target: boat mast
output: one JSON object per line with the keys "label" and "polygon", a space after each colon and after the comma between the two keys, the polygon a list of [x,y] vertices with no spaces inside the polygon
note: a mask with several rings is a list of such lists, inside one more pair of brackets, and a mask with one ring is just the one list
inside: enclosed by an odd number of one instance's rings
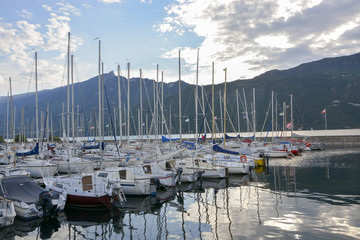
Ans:
{"label": "boat mast", "polygon": [[255,100],[255,88],[253,88],[253,128],[254,140],[256,140],[256,135],[255,137],[256,131],[256,115]]}
{"label": "boat mast", "polygon": [[198,47],[197,56],[197,61],[196,74],[196,78],[195,95],[195,129],[196,129],[195,133],[196,143],[198,142],[198,100],[197,102],[198,96],[198,76],[199,60],[199,49]]}
{"label": "boat mast", "polygon": [[161,135],[164,135],[164,119],[165,121],[164,115],[164,111],[163,107],[164,101],[164,97],[163,99],[164,91],[163,93],[164,87],[163,83],[164,77],[164,71],[162,71],[161,74],[161,117],[162,115],[161,120]]}
{"label": "boat mast", "polygon": [[239,104],[238,93],[238,89],[236,89],[236,101],[237,115],[238,130],[238,131],[240,135],[240,123]]}
{"label": "boat mast", "polygon": [[37,52],[35,52],[35,102],[36,106],[35,107],[36,111],[35,115],[36,113],[36,127],[35,125],[36,131],[36,142],[38,143],[39,141],[38,136],[39,138],[38,133],[38,89],[37,84],[38,86],[37,81],[38,83],[37,74]]}
{"label": "boat mast", "polygon": [[214,144],[215,136],[214,137],[215,130],[215,124],[214,107],[214,62],[212,62],[212,140]]}
{"label": "boat mast", "polygon": [[71,55],[71,90],[72,94],[71,106],[72,110],[71,114],[72,120],[72,132],[73,146],[75,146],[75,125],[74,108],[74,91],[73,74],[73,55]]}
{"label": "boat mast", "polygon": [[180,144],[182,144],[182,123],[181,106],[181,69],[180,52],[182,50],[179,50],[179,55],[178,53],[179,59],[179,64],[178,62],[179,66],[179,130],[180,140]]}
{"label": "boat mast", "polygon": [[15,142],[15,134],[14,117],[13,103],[12,96],[12,92],[11,77],[9,77],[10,89],[10,99],[11,115],[11,123],[13,139],[13,149],[14,147],[13,151],[14,167],[16,167],[16,159]]}
{"label": "boat mast", "polygon": [[[67,72],[67,142],[69,145],[70,131],[70,32],[68,32],[68,40],[67,57],[67,67],[68,65]],[[68,156],[69,154],[69,149],[68,151]]]}
{"label": "boat mast", "polygon": [[120,134],[120,144],[121,146],[122,138],[122,112],[121,103],[122,105],[121,100],[121,92],[120,75],[120,65],[117,66],[118,72],[118,97],[119,113],[119,118]]}
{"label": "boat mast", "polygon": [[224,70],[225,74],[225,78],[224,91],[224,136],[223,134],[224,142],[224,148],[225,150],[226,140],[226,136],[225,138],[226,132],[226,90],[227,74],[227,69],[226,66]]}
{"label": "boat mast", "polygon": [[99,139],[100,151],[102,154],[102,118],[101,103],[102,97],[101,99],[102,94],[101,79],[101,40],[99,40],[98,59],[98,120],[98,127]]}
{"label": "boat mast", "polygon": [[290,97],[291,111],[291,126],[290,124],[291,128],[291,137],[293,137],[293,125],[294,127],[293,120],[293,96],[291,93]]}
{"label": "boat mast", "polygon": [[159,73],[159,64],[157,64],[156,77],[155,100],[154,113],[155,135],[155,139],[157,143],[158,141],[158,131],[159,133],[158,126],[158,99],[159,101],[158,95],[158,91]]}
{"label": "boat mast", "polygon": [[127,90],[128,88],[127,97],[127,138],[128,148],[130,145],[130,138],[129,140],[130,132],[130,63],[127,64],[128,70],[128,83]]}
{"label": "boat mast", "polygon": [[272,136],[272,143],[274,140],[274,103],[273,105],[274,99],[274,92],[272,89],[271,94],[271,114],[272,112],[271,116],[271,120]]}
{"label": "boat mast", "polygon": [[[10,101],[9,101],[10,99],[9,92],[8,90],[7,97],[7,109],[6,124],[6,138],[8,141],[9,137],[9,122],[8,124],[9,118],[9,107]],[[7,140],[6,142],[6,146],[8,146],[7,144]]]}
{"label": "boat mast", "polygon": [[140,130],[139,128],[140,132],[141,140],[141,144],[143,144],[143,111],[142,94],[142,86],[143,82],[142,75],[142,69],[140,69]]}

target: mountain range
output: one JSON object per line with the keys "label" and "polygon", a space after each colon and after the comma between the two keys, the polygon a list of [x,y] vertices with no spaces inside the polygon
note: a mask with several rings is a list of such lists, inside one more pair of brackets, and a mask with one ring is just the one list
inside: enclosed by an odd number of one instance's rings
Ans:
{"label": "mountain range", "polygon": [[[274,125],[281,129],[284,123],[290,123],[290,94],[293,101],[293,123],[294,129],[325,129],[325,114],[320,113],[326,108],[326,121],[328,129],[360,128],[360,52],[353,55],[322,59],[317,61],[309,62],[287,70],[272,70],[250,79],[237,79],[226,84],[227,131],[252,131],[253,101],[255,95],[256,131],[269,131],[271,124],[271,95],[273,90]],[[86,131],[96,124],[98,109],[98,75],[88,80],[74,84],[74,99],[76,116],[84,116],[80,118],[76,117],[78,128],[84,124]],[[53,123],[54,135],[60,135],[60,125],[61,113],[66,112],[67,106],[67,86],[38,92],[39,110],[45,119],[47,104]],[[179,125],[179,82],[163,83],[164,115],[166,126],[164,132],[178,133]],[[29,131],[34,129],[35,103],[35,93],[13,95],[13,104],[15,111],[15,118],[16,132],[19,133],[22,125]],[[117,129],[119,128],[118,113],[118,78],[113,71],[102,75],[105,87],[104,102],[104,126],[109,125],[111,115],[113,122],[115,111]],[[181,81],[182,133],[195,132],[195,86]],[[198,88],[199,95],[198,125],[203,133],[204,126],[211,126],[212,85],[206,85]],[[157,81],[150,79],[143,79],[143,121],[146,129],[150,128],[154,103],[154,92]],[[140,97],[140,78],[130,78],[131,135],[137,134]],[[221,121],[224,109],[223,103],[225,83],[214,85],[214,114],[217,118],[218,131],[222,131]],[[7,97],[0,97],[0,136],[6,136],[6,129]],[[122,123],[126,121],[127,89],[128,79],[120,77],[122,100],[123,118]],[[158,83],[158,101],[161,102],[161,83]],[[158,109],[160,123],[161,109]],[[205,108],[199,107],[204,102]],[[160,132],[161,126],[157,126]]]}

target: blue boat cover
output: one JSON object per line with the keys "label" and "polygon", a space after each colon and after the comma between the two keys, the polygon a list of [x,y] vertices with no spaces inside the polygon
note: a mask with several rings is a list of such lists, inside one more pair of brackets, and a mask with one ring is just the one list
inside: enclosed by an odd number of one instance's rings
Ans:
{"label": "blue boat cover", "polygon": [[239,152],[232,151],[224,149],[217,145],[213,145],[213,150],[217,152],[220,152],[229,154],[240,155]]}
{"label": "blue boat cover", "polygon": [[162,136],[162,142],[169,142],[171,140],[172,141],[176,141],[180,140],[180,138],[172,139],[168,138],[164,136]]}
{"label": "blue boat cover", "polygon": [[16,156],[23,156],[38,155],[39,153],[39,145],[37,142],[35,148],[27,152],[18,152],[17,151]]}

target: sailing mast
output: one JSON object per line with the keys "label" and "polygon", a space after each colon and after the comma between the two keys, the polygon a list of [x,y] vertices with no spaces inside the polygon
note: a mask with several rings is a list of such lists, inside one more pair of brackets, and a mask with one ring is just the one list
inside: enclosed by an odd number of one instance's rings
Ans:
{"label": "sailing mast", "polygon": [[35,103],[36,107],[35,105],[36,113],[35,112],[36,116],[36,127],[35,125],[36,131],[36,139],[37,143],[39,142],[38,129],[38,89],[37,82],[38,82],[37,75],[37,52],[35,52]]}
{"label": "sailing mast", "polygon": [[214,144],[215,136],[214,137],[215,130],[215,124],[214,107],[214,62],[212,62],[212,140]]}
{"label": "sailing mast", "polygon": [[128,68],[128,84],[127,88],[128,90],[127,95],[128,93],[127,98],[127,138],[128,148],[130,145],[130,138],[129,140],[130,132],[130,63],[127,64]]}
{"label": "sailing mast", "polygon": [[15,134],[14,117],[13,103],[12,96],[12,92],[11,77],[9,77],[10,89],[10,99],[11,115],[11,123],[13,139],[13,148],[14,148],[13,150],[14,167],[16,167],[16,159],[15,142]]}
{"label": "sailing mast", "polygon": [[272,112],[271,117],[272,115],[271,120],[272,136],[272,143],[274,140],[274,103],[273,105],[274,99],[274,92],[272,89],[271,94],[271,114]]}
{"label": "sailing mast", "polygon": [[226,134],[225,136],[226,132],[226,90],[227,74],[227,69],[226,66],[224,70],[225,72],[225,77],[224,92],[224,136],[223,134],[224,142],[224,148],[225,150],[226,140]]}
{"label": "sailing mast", "polygon": [[291,126],[290,124],[291,130],[291,137],[293,137],[293,125],[294,127],[293,120],[293,96],[291,93],[290,97],[291,111]]}
{"label": "sailing mast", "polygon": [[236,89],[236,103],[237,113],[237,117],[238,131],[240,135],[240,120],[239,105],[239,100],[238,93],[238,89]]}
{"label": "sailing mast", "polygon": [[122,138],[122,117],[121,100],[121,93],[120,76],[120,65],[117,66],[118,70],[118,97],[119,113],[119,118],[120,134],[120,144],[121,146]]}
{"label": "sailing mast", "polygon": [[72,123],[72,132],[73,146],[75,146],[75,125],[74,108],[74,91],[73,74],[73,55],[71,55],[71,92],[72,92],[71,96],[72,100],[71,101],[71,105],[72,113],[71,111]]}
{"label": "sailing mast", "polygon": [[70,128],[70,32],[68,32],[68,38],[67,57],[67,143],[68,147],[67,148],[67,152],[69,163],[69,171],[70,169],[70,157],[69,146]]}
{"label": "sailing mast", "polygon": [[98,100],[98,125],[99,139],[100,149],[100,153],[102,153],[102,110],[101,112],[102,107],[101,100],[102,100],[101,95],[102,97],[101,72],[101,40],[99,40],[98,59],[98,95],[99,93]]}
{"label": "sailing mast", "polygon": [[161,134],[163,137],[164,133],[164,119],[165,121],[164,114],[164,108],[163,110],[164,98],[163,100],[164,91],[163,93],[164,87],[163,83],[164,77],[164,71],[162,71],[161,74],[161,117],[162,115],[161,120]]}
{"label": "sailing mast", "polygon": [[198,140],[198,104],[197,100],[198,96],[198,76],[199,60],[199,49],[198,47],[197,57],[197,61],[196,74],[196,78],[195,95],[195,126],[196,132],[195,137],[196,135],[196,141],[195,141],[197,144]]}
{"label": "sailing mast", "polygon": [[253,128],[254,140],[256,140],[256,135],[255,137],[256,131],[256,116],[255,101],[255,88],[253,88]]}
{"label": "sailing mast", "polygon": [[142,69],[140,69],[140,129],[141,143],[143,146],[143,113],[142,92],[142,86],[143,82],[142,75]]}
{"label": "sailing mast", "polygon": [[181,106],[181,69],[180,52],[182,50],[179,50],[179,55],[178,53],[179,59],[179,128],[180,140],[180,144],[182,144],[182,123]]}

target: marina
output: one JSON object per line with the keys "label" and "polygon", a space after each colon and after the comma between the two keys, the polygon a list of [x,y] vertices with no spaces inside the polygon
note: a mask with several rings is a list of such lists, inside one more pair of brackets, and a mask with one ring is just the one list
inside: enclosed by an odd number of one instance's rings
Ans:
{"label": "marina", "polygon": [[27,221],[16,218],[13,225],[0,229],[1,239],[140,239],[257,239],[358,239],[360,231],[360,186],[360,180],[358,174],[360,152],[359,148],[331,148],[324,151],[305,151],[302,156],[287,158],[270,158],[267,166],[256,168],[248,175],[230,175],[226,178],[218,179],[202,179],[195,182],[178,184],[174,187],[158,190],[156,196],[129,196],[122,207],[98,210],[67,207],[57,218],[50,221],[39,219]]}

